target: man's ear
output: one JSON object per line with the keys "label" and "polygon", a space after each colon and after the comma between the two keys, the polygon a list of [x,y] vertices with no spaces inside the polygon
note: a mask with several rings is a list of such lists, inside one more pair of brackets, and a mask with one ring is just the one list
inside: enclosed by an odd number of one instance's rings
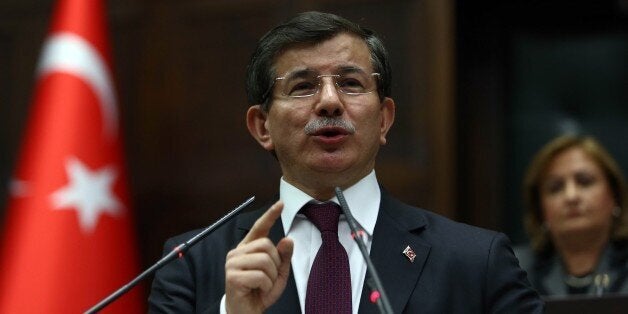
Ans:
{"label": "man's ear", "polygon": [[381,105],[381,109],[382,113],[380,129],[380,144],[385,145],[387,141],[386,136],[394,122],[395,116],[395,104],[393,98],[385,97]]}
{"label": "man's ear", "polygon": [[270,151],[274,150],[274,145],[271,138],[270,133],[267,127],[267,123],[268,113],[263,110],[260,105],[254,105],[249,108],[247,112],[246,119],[248,129],[250,133],[264,149]]}

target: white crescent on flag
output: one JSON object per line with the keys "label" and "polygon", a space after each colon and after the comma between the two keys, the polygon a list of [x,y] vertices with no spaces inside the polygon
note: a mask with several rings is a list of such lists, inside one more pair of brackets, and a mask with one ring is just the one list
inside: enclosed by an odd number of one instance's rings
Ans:
{"label": "white crescent on flag", "polygon": [[44,44],[42,56],[40,60],[37,72],[40,77],[53,72],[63,72],[75,75],[81,78],[92,88],[100,103],[103,119],[104,133],[110,136],[116,136],[118,125],[116,103],[112,81],[112,76],[106,63],[99,52],[87,41],[75,34],[69,33],[57,33],[50,36]]}

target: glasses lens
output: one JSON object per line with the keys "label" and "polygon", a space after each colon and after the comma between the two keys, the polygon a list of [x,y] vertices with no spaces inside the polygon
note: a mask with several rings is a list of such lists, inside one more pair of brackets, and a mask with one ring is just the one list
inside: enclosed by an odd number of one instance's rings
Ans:
{"label": "glasses lens", "polygon": [[319,79],[317,73],[310,71],[297,71],[286,76],[281,82],[282,86],[282,94],[291,97],[305,97],[313,95],[317,93],[319,84]]}
{"label": "glasses lens", "polygon": [[354,72],[346,73],[336,77],[336,84],[339,91],[345,94],[352,95],[366,94],[376,89],[375,75],[370,75],[365,73],[361,71],[356,71]]}

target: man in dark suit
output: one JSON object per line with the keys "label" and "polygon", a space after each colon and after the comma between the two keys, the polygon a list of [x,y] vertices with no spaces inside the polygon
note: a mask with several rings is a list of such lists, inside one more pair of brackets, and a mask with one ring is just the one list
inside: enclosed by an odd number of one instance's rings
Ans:
{"label": "man in dark suit", "polygon": [[[273,29],[261,39],[248,67],[247,88],[250,107],[247,113],[247,125],[251,134],[263,148],[273,153],[283,169],[278,202],[256,211],[240,215],[189,250],[188,254],[156,272],[150,297],[150,312],[247,313],[377,313],[378,307],[369,302],[369,289],[365,288],[366,266],[343,216],[339,214],[334,188],[341,187],[357,221],[366,232],[365,241],[395,313],[542,313],[543,304],[528,282],[509,246],[507,238],[502,234],[454,222],[438,215],[401,203],[379,186],[374,170],[376,155],[394,121],[395,105],[390,96],[390,68],[384,44],[372,32],[336,15],[308,11]],[[166,252],[195,234],[191,232],[167,241]]]}

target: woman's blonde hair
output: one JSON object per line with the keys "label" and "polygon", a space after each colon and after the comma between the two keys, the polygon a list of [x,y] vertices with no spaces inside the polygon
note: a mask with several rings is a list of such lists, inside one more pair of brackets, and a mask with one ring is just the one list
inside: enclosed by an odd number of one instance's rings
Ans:
{"label": "woman's blonde hair", "polygon": [[628,216],[626,183],[620,168],[615,160],[599,142],[592,137],[588,136],[564,135],[554,139],[541,148],[534,157],[525,174],[523,185],[523,195],[525,208],[524,221],[526,230],[530,239],[531,248],[538,253],[552,249],[552,243],[543,221],[543,214],[540,201],[540,185],[551,161],[559,154],[571,148],[578,147],[594,160],[603,171],[611,189],[616,203],[620,208],[620,214],[614,218],[611,234],[611,241],[628,239]]}

